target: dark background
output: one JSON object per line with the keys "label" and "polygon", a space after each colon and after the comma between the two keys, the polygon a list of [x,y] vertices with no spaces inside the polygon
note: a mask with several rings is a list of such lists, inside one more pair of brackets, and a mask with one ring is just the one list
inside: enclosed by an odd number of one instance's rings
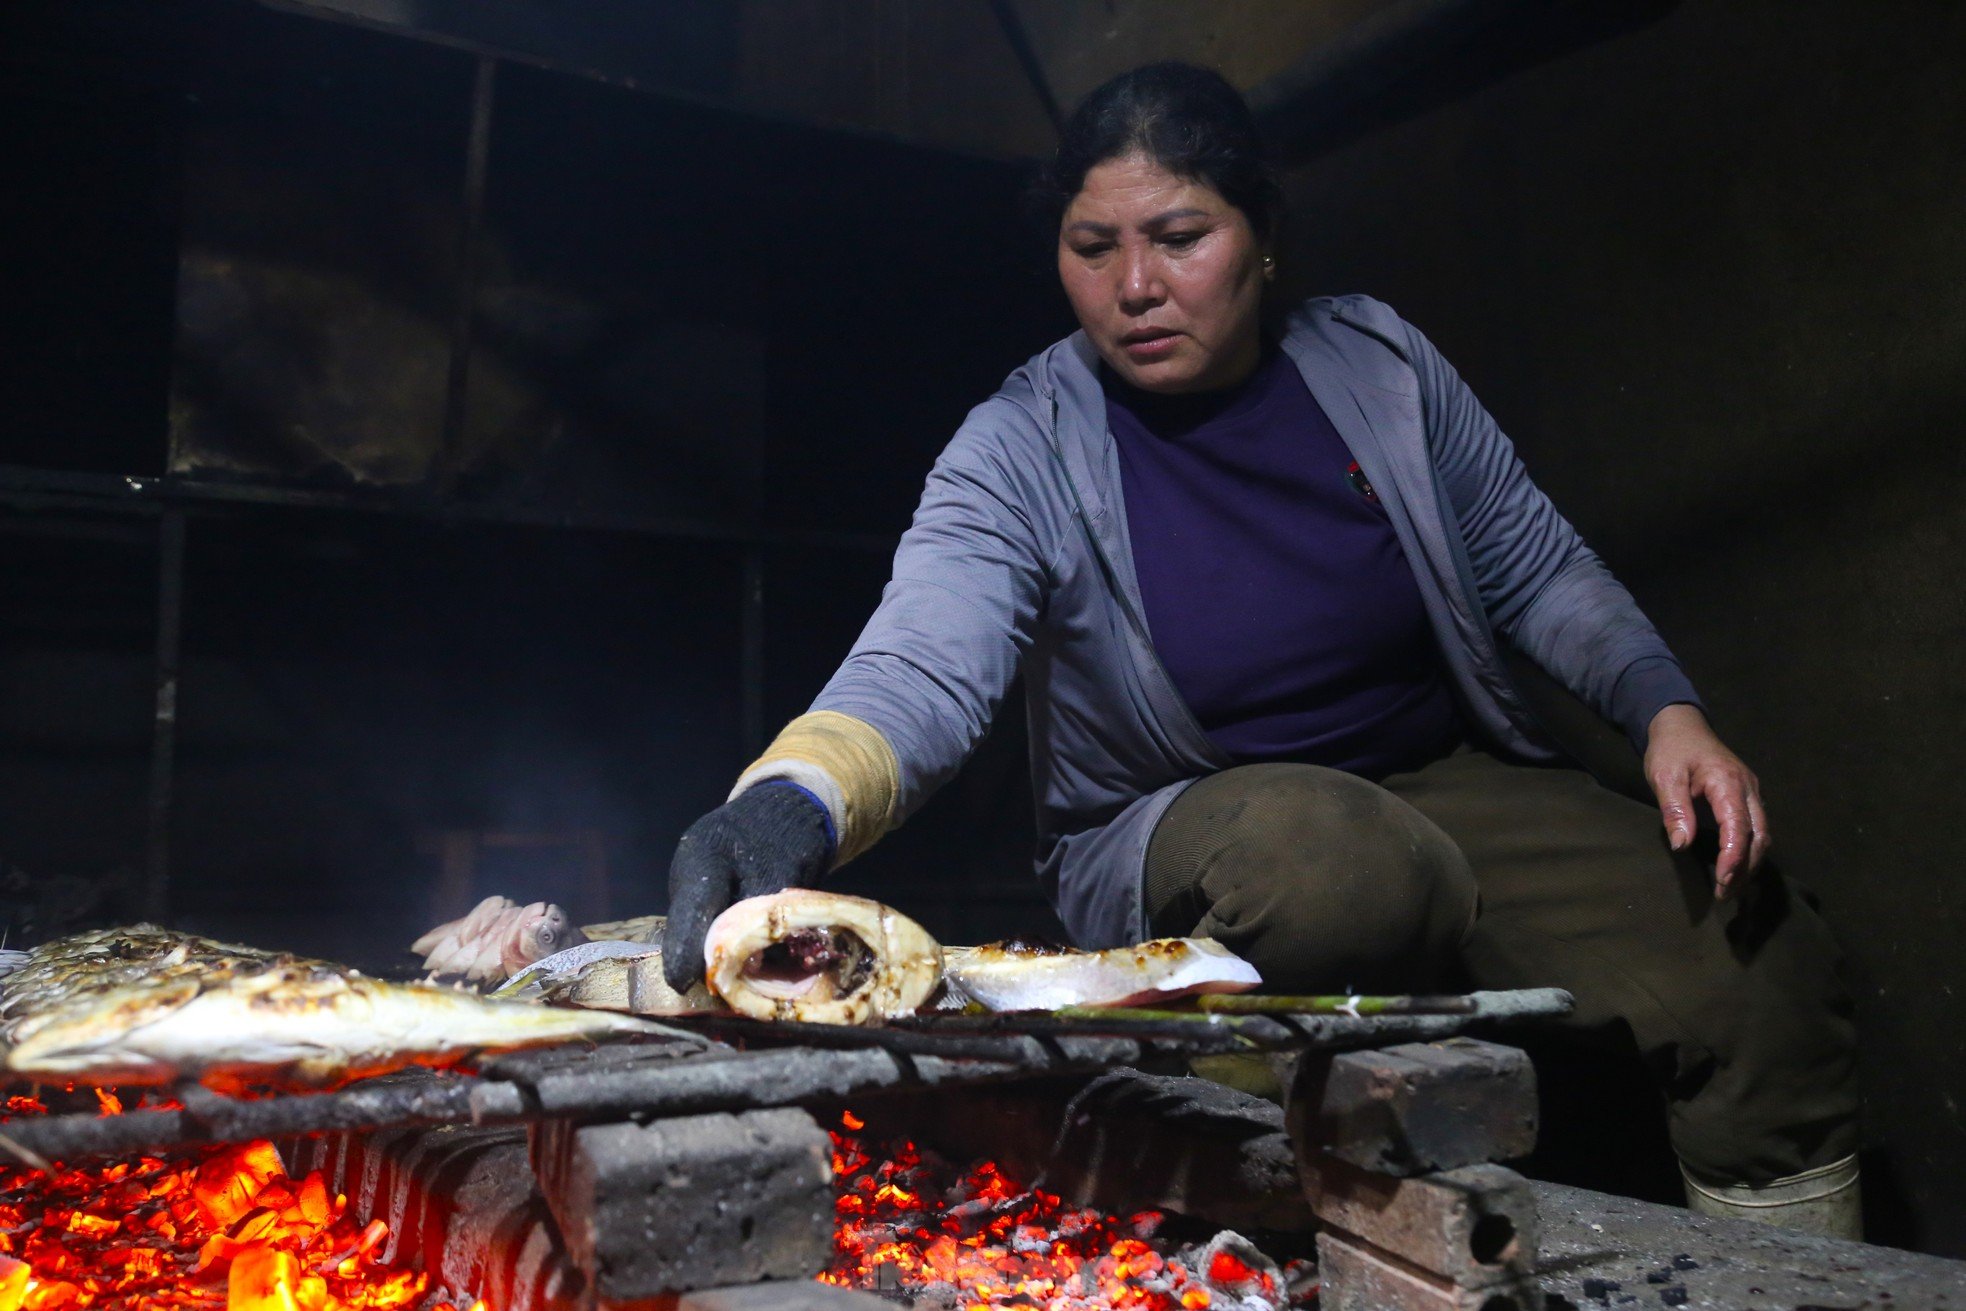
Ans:
{"label": "dark background", "polygon": [[[17,936],[138,914],[161,891],[173,922],[267,945],[382,963],[439,914],[443,834],[518,835],[537,844],[480,852],[477,890],[568,899],[584,917],[658,910],[668,850],[772,729],[805,707],[871,609],[928,464],[970,404],[1071,324],[1017,203],[1025,166],[759,117],[515,64],[499,64],[480,225],[467,233],[466,150],[478,60],[462,51],[234,3],[34,3],[0,18],[0,399],[0,901]],[[1296,293],[1370,291],[1428,331],[1513,435],[1534,473],[1656,618],[1770,795],[1783,869],[1814,892],[1850,950],[1864,1013],[1871,1231],[1879,1240],[1966,1256],[1966,1037],[1960,876],[1966,516],[1966,19],[1956,4],[1697,3],[1399,114],[1293,168],[1285,279]],[[950,941],[1056,928],[1031,887],[1021,714],[1014,705],[970,769],[841,883],[895,901]],[[181,515],[185,537],[173,786],[153,802],[161,535]],[[733,57],[712,9],[697,9],[704,78]],[[605,853],[607,895],[593,897],[571,851]],[[451,352],[468,290],[471,354],[461,382]]]}

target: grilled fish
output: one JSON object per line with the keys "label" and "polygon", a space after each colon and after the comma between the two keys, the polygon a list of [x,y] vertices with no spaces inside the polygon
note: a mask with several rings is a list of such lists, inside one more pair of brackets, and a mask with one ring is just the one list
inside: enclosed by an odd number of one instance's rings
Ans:
{"label": "grilled fish", "polygon": [[503,896],[488,896],[464,916],[431,929],[413,943],[410,950],[424,957],[424,968],[434,976],[484,984],[503,979],[526,966],[587,939],[561,907],[540,901],[522,906]]}
{"label": "grilled fish", "polygon": [[541,994],[544,1000],[639,1015],[670,1016],[728,1012],[730,1008],[701,982],[679,995],[665,980],[660,949],[646,946],[638,954],[601,956],[543,984]]}
{"label": "grilled fish", "polygon": [[920,925],[884,905],[862,898],[799,888],[737,902],[712,921],[705,939],[709,989],[738,1012],[755,1018],[864,1025],[915,1011],[935,990],[942,978],[942,950]]}
{"label": "grilled fish", "polygon": [[0,1034],[6,1071],[23,1079],[101,1084],[160,1084],[191,1077],[219,1089],[261,1084],[320,1086],[415,1065],[445,1067],[483,1052],[623,1034],[676,1034],[650,1021],[500,1001],[428,984],[390,984],[337,965],[243,947],[142,925],[78,935],[46,945],[0,981]]}
{"label": "grilled fish", "polygon": [[527,966],[512,975],[489,993],[495,998],[537,998],[547,986],[570,979],[597,962],[613,958],[641,956],[660,949],[650,944],[610,939],[582,943]]}
{"label": "grilled fish", "polygon": [[627,919],[587,925],[581,931],[589,941],[622,941],[642,943],[660,943],[665,930],[667,917],[660,915],[645,915]]}
{"label": "grilled fish", "polygon": [[1259,986],[1261,979],[1255,968],[1211,939],[1159,939],[1096,953],[1015,941],[944,949],[945,968],[952,986],[993,1011],[1053,1010],[1065,1006],[1118,1006],[1135,1005],[1210,992],[1244,992]]}

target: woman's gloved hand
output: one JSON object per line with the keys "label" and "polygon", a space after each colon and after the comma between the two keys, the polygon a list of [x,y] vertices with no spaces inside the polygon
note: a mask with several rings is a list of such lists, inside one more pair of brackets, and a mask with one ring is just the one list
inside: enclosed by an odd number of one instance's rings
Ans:
{"label": "woman's gloved hand", "polygon": [[766,780],[698,819],[680,839],[670,867],[668,916],[662,946],[664,977],[679,993],[703,982],[705,975],[704,940],[711,921],[736,900],[778,892],[790,886],[814,886],[830,868],[835,848],[832,820],[824,805],[803,788],[784,780]]}

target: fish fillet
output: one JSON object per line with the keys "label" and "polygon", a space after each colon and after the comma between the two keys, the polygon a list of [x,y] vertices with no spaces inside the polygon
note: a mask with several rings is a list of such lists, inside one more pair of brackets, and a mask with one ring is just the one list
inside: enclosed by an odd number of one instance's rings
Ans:
{"label": "fish fillet", "polygon": [[0,1034],[6,1071],[22,1079],[99,1084],[161,1084],[189,1077],[223,1089],[263,1083],[320,1086],[415,1065],[446,1066],[486,1052],[622,1034],[680,1034],[652,1022],[614,1015],[489,1000],[471,993],[425,984],[391,984],[338,965],[241,947],[142,925],[85,934],[46,945],[0,981]]}
{"label": "fish fillet", "polygon": [[952,985],[993,1011],[1053,1010],[1067,1006],[1116,1006],[1135,1005],[1212,992],[1244,992],[1262,982],[1255,968],[1211,939],[1156,939],[1130,946],[1094,952],[1014,942],[944,949],[945,968]]}
{"label": "fish fillet", "polygon": [[740,1013],[756,1018],[843,1024],[869,1024],[915,1011],[939,985],[942,975],[942,949],[919,924],[888,907],[864,898],[793,888],[780,893],[740,901],[723,912],[709,927],[705,947],[709,989]]}

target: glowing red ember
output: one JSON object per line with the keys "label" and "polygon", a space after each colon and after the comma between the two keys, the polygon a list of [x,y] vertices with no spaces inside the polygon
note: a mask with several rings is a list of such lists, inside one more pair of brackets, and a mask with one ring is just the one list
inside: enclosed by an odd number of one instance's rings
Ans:
{"label": "glowing red ember", "polygon": [[[364,1227],[347,1214],[346,1198],[329,1193],[319,1172],[292,1181],[271,1144],[265,1141],[138,1157],[71,1168],[57,1163],[52,1175],[18,1168],[0,1169],[0,1311],[389,1311],[420,1306],[429,1290],[425,1273],[385,1266],[374,1257],[388,1232],[380,1220]],[[32,1098],[8,1097],[10,1115],[42,1113],[45,1108]],[[110,1093],[97,1093],[103,1115],[120,1114],[123,1105]],[[446,1302],[427,1311],[457,1311]]]}
{"label": "glowing red ember", "polygon": [[[974,1311],[1003,1307],[1042,1308],[1046,1311],[1190,1311],[1289,1304],[1276,1276],[1252,1266],[1216,1242],[1189,1263],[1153,1246],[1164,1217],[1153,1210],[1122,1218],[1066,1205],[1057,1194],[1021,1186],[987,1160],[962,1172],[908,1142],[890,1143],[873,1152],[850,1132],[832,1132],[836,1189],[835,1260],[820,1280],[852,1288],[890,1290]],[[841,1121],[851,1131],[864,1127],[850,1112]]]}

